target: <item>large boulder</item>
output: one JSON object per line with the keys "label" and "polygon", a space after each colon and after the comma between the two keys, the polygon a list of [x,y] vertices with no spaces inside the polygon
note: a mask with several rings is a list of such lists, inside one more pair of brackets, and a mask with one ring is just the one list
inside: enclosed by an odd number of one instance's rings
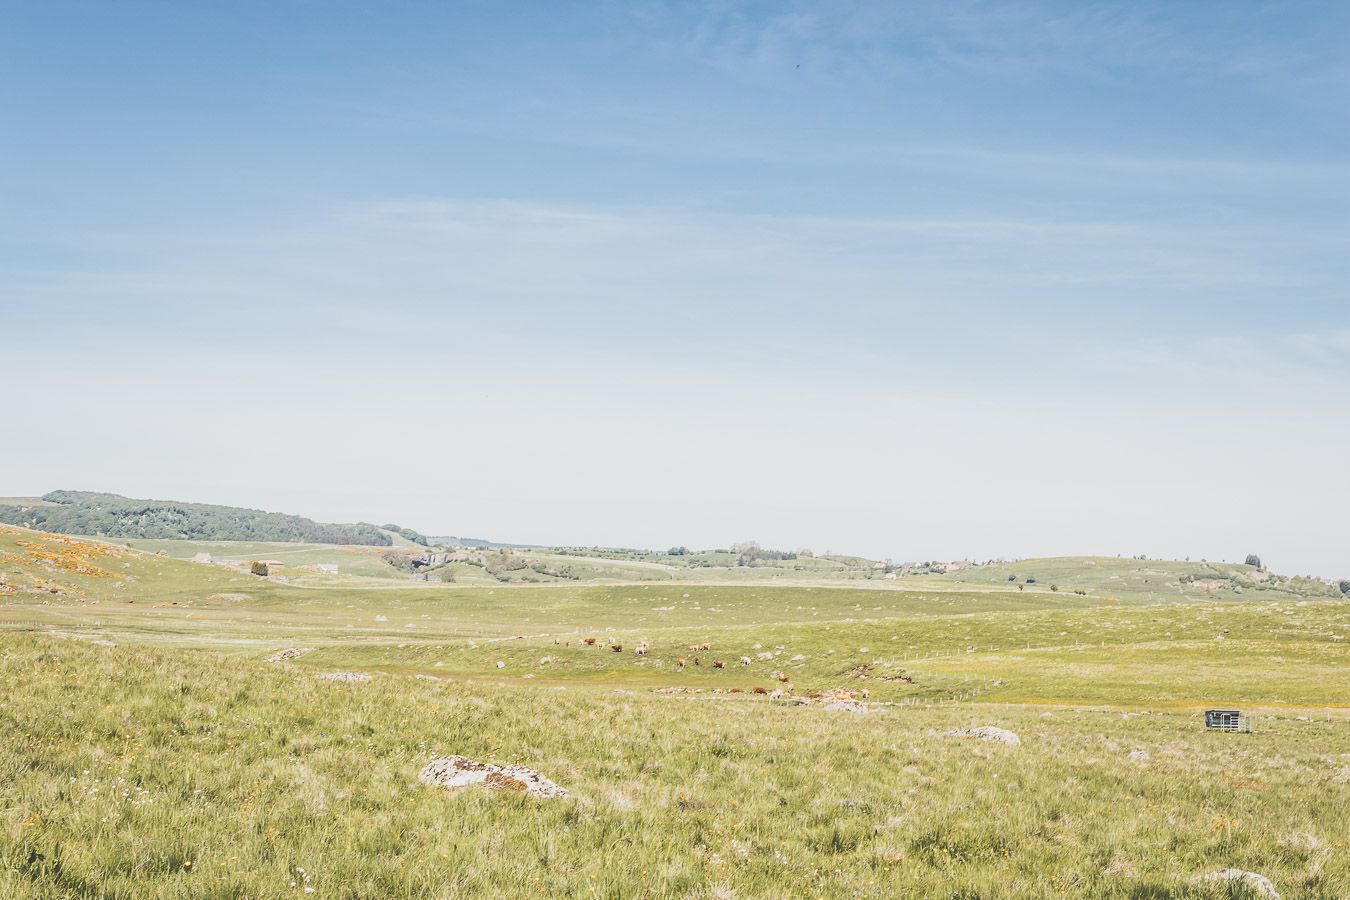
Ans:
{"label": "large boulder", "polygon": [[1226,868],[1198,876],[1194,880],[1199,883],[1224,883],[1241,882],[1258,894],[1273,900],[1280,900],[1280,896],[1269,878],[1258,873],[1232,868]]}
{"label": "large boulder", "polygon": [[266,657],[265,661],[272,663],[284,662],[293,660],[313,651],[314,648],[287,648]]}
{"label": "large boulder", "polygon": [[324,680],[353,683],[368,682],[372,680],[372,676],[368,673],[358,672],[333,672],[316,675],[317,679]]}
{"label": "large boulder", "polygon": [[980,726],[946,732],[944,736],[951,737],[971,737],[986,741],[995,742],[1017,747],[1021,742],[1019,736],[1010,730],[991,726]]}
{"label": "large boulder", "polygon": [[551,797],[565,795],[568,791],[530,768],[516,765],[502,766],[477,762],[462,756],[452,755],[432,759],[419,773],[419,783],[453,790],[478,785],[496,789],[518,792],[537,797]]}

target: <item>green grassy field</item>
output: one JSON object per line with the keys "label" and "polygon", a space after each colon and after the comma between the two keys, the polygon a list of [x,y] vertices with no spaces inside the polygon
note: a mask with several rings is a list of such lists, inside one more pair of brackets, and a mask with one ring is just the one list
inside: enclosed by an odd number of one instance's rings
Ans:
{"label": "green grassy field", "polygon": [[[352,574],[313,584],[283,583],[178,559],[188,548],[148,546],[154,553],[0,528],[0,886],[0,896],[200,897],[544,896],[1255,897],[1240,886],[1199,884],[1196,875],[1231,866],[1268,875],[1284,897],[1350,897],[1350,601],[1290,591],[1161,595],[1143,586],[1143,565],[1173,581],[1197,572],[1183,563],[1029,561],[1016,567],[1060,579],[1059,592],[997,580],[899,579],[897,583],[698,582],[417,584]],[[417,771],[434,755],[532,765],[572,793],[548,800],[471,788],[454,794],[416,784]],[[1256,715],[1254,734],[1206,733],[1199,710],[1236,704]],[[798,697],[865,695],[866,715],[754,693],[788,688]],[[944,735],[975,724],[1012,729],[1020,747]],[[372,674],[367,683],[330,683],[315,676],[343,670]],[[315,648],[290,664],[263,661],[284,647]],[[344,549],[293,545],[297,560]]]}

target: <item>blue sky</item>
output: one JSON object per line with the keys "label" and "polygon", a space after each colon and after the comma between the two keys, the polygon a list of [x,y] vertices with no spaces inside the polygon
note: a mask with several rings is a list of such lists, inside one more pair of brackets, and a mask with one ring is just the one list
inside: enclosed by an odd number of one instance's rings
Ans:
{"label": "blue sky", "polygon": [[1350,116],[1350,7],[1339,3],[645,3],[628,4],[56,3],[12,9],[0,39],[0,314],[13,393],[0,494],[68,487],[241,503],[340,519],[395,519],[425,530],[545,542],[637,544],[761,542],[911,558],[1090,552],[1233,558],[1255,550],[1281,569],[1350,576],[1342,518],[1350,503]]}

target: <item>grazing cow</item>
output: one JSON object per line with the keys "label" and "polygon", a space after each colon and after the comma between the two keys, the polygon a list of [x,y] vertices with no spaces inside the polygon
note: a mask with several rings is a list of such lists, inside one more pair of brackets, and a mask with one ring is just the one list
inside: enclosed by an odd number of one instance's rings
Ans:
{"label": "grazing cow", "polygon": [[715,660],[712,664],[714,668],[719,669],[725,668],[725,663],[721,660]]}
{"label": "grazing cow", "polygon": [[622,643],[615,643],[611,645],[612,652],[621,653],[623,648]]}
{"label": "grazing cow", "polygon": [[695,666],[701,666],[701,662],[699,658],[700,657],[695,656],[693,660]]}
{"label": "grazing cow", "polygon": [[594,646],[597,642],[597,638],[593,637],[588,637],[584,639],[583,643],[589,646]]}
{"label": "grazing cow", "polygon": [[711,645],[709,641],[695,645],[691,645],[689,649],[697,652],[699,651],[706,652],[711,650]]}
{"label": "grazing cow", "polygon": [[761,686],[755,686],[753,689],[753,693],[758,694],[766,694],[768,693],[767,689]]}
{"label": "grazing cow", "polygon": [[685,668],[686,664],[686,658],[677,658],[676,663],[677,668],[681,669]]}
{"label": "grazing cow", "polygon": [[752,661],[749,657],[743,656],[739,658],[742,665],[750,665]]}
{"label": "grazing cow", "polygon": [[634,651],[636,655],[646,655],[649,649],[649,643],[644,640],[637,645]]}
{"label": "grazing cow", "polygon": [[771,673],[771,677],[781,682],[788,682],[788,677],[785,673],[776,671]]}

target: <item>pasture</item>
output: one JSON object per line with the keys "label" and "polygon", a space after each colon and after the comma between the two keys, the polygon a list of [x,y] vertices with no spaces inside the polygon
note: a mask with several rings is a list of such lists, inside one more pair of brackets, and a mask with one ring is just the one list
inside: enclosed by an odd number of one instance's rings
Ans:
{"label": "pasture", "polygon": [[[785,584],[774,581],[433,585],[347,577],[319,586],[287,584],[135,550],[8,529],[0,531],[0,840],[0,896],[384,897],[413,896],[893,897],[1256,897],[1243,885],[1196,882],[1197,875],[1231,867],[1265,874],[1285,897],[1350,897],[1350,853],[1343,811],[1350,806],[1350,602],[1268,594],[1162,602],[1136,590],[1109,597],[969,584]],[[570,791],[548,800],[477,788],[450,793],[416,783],[426,761],[447,754],[535,768]],[[1204,732],[1198,713],[1209,705],[1239,705],[1257,715],[1254,734]],[[1000,726],[1020,736],[1017,747],[946,734],[973,726]],[[288,647],[314,648],[291,662],[268,663],[265,657]],[[830,707],[812,696],[861,700],[869,712]],[[330,672],[370,673],[366,683],[322,681]]]}

